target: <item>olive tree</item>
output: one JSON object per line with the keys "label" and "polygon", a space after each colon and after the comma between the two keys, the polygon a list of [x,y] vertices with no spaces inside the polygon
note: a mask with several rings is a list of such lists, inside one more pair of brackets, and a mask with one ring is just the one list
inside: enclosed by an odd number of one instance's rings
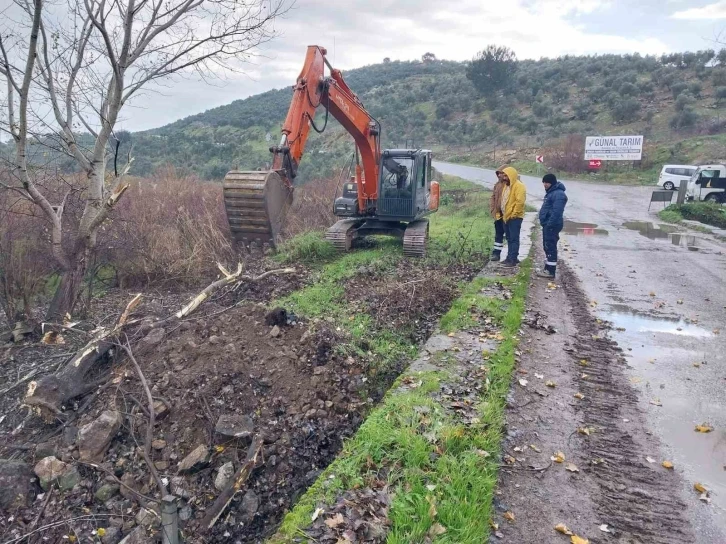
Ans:
{"label": "olive tree", "polygon": [[[241,70],[257,47],[274,37],[273,21],[289,7],[288,0],[70,0],[65,4],[52,4],[42,0],[15,0],[13,17],[4,17],[4,28],[0,28],[0,78],[5,80],[0,127],[11,138],[15,153],[9,159],[12,183],[3,183],[4,189],[15,191],[41,209],[50,226],[51,252],[60,272],[60,281],[48,311],[48,318],[57,318],[73,311],[91,255],[96,245],[97,233],[128,186],[126,180],[133,158],[130,154],[119,162],[113,155],[121,138],[116,136],[116,125],[125,106],[144,89],[149,89],[178,75],[194,73],[204,78]],[[47,145],[56,153],[72,158],[81,179],[84,198],[82,214],[74,229],[64,228],[64,200],[53,202],[36,182],[39,166],[32,161],[32,146]]]}

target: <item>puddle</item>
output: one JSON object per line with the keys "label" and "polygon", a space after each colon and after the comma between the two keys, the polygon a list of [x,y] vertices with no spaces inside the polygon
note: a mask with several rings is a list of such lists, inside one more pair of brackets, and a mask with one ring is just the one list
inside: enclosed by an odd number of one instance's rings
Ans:
{"label": "puddle", "polygon": [[614,327],[619,328],[623,328],[628,332],[644,332],[663,333],[683,336],[700,337],[702,338],[714,336],[712,332],[696,325],[688,323],[681,319],[649,316],[635,313],[632,311],[612,311],[610,312],[603,312],[603,318],[612,322]]}
{"label": "puddle", "polygon": [[587,223],[582,223],[566,220],[564,223],[563,232],[572,235],[582,235],[586,236],[593,235],[603,235],[607,236],[609,234],[607,230],[599,228],[597,224]]}
{"label": "puddle", "polygon": [[695,236],[677,233],[677,227],[661,224],[656,225],[650,222],[634,221],[623,223],[625,228],[639,232],[641,235],[653,240],[657,240],[670,241],[672,245],[684,247],[691,251],[698,251],[701,249],[698,244],[698,238]]}

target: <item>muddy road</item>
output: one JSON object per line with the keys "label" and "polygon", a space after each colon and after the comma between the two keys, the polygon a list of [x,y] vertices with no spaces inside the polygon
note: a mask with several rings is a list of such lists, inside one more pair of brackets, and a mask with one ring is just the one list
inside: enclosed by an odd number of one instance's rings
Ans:
{"label": "muddy road", "polygon": [[[628,187],[601,185],[564,180],[569,200],[565,215],[567,220],[561,243],[561,259],[569,265],[589,302],[590,310],[597,319],[613,323],[609,335],[622,349],[626,359],[628,385],[637,392],[637,403],[644,416],[644,434],[650,433],[661,446],[659,458],[672,460],[681,477],[676,484],[697,542],[726,542],[726,349],[726,244],[706,234],[662,224],[656,216],[657,204],[647,211],[651,187]],[[489,186],[495,181],[494,171],[445,163],[435,163],[437,170]],[[530,202],[537,207],[544,191],[539,178],[523,176]],[[697,481],[710,490],[711,504],[702,503],[692,487]],[[713,432],[696,433],[695,426],[703,423],[713,426]]]}

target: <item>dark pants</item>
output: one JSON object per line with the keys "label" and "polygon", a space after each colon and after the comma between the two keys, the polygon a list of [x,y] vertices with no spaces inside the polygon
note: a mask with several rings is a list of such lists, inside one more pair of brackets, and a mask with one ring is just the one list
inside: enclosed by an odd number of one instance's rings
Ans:
{"label": "dark pants", "polygon": [[523,220],[522,218],[513,218],[504,223],[505,234],[507,241],[507,254],[506,261],[518,263],[518,258],[520,243],[520,233]]}
{"label": "dark pants", "polygon": [[557,245],[561,228],[543,227],[543,246],[546,258],[545,266],[545,270],[553,274],[553,276],[556,272],[557,258]]}
{"label": "dark pants", "polygon": [[494,221],[495,233],[495,238],[492,252],[494,257],[499,257],[503,248],[504,234],[504,223],[502,219],[498,219]]}

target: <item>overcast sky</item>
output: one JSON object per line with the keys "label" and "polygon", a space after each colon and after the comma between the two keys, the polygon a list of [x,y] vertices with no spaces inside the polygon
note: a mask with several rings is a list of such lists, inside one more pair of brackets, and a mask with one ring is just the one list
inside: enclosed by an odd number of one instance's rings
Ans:
{"label": "overcast sky", "polygon": [[301,67],[307,44],[317,44],[328,48],[330,60],[339,68],[348,69],[380,62],[385,56],[397,61],[416,59],[426,52],[433,52],[439,59],[468,60],[479,50],[492,43],[511,47],[520,59],[570,54],[621,53],[659,54],[663,52],[719,48],[719,36],[726,28],[726,1],[682,0],[462,0],[451,2],[435,0],[297,0],[293,9],[275,25],[279,34],[247,68],[244,74],[235,74],[213,84],[192,79],[180,79],[154,93],[145,93],[127,106],[121,128],[134,131],[157,127],[189,115],[272,89],[292,85]]}

